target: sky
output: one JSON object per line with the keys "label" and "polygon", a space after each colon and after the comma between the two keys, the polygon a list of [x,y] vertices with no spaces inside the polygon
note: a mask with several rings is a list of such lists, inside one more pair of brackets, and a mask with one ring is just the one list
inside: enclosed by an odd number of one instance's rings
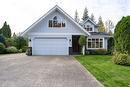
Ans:
{"label": "sky", "polygon": [[130,0],[0,0],[0,28],[2,27],[4,22],[7,21],[7,22],[10,26],[13,34],[13,32],[17,33],[22,32],[26,29],[33,23],[37,20],[49,10],[55,6],[56,5],[58,5],[72,17],[74,18],[75,11],[77,10],[80,18],[81,19],[83,15],[84,8],[87,7],[88,11],[88,13],[90,16],[92,12],[93,13],[95,17],[95,20],[98,21],[99,16],[102,16],[103,22],[104,22],[109,19],[112,20],[115,25],[116,25],[119,20],[124,16],[130,15]]}

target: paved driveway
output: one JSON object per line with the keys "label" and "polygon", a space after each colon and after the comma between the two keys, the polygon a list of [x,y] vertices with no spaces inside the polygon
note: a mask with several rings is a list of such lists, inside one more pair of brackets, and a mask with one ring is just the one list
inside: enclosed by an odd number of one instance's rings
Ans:
{"label": "paved driveway", "polygon": [[79,63],[78,63],[70,56],[27,56],[23,54],[15,54],[11,55],[6,55],[0,56],[0,87],[102,87],[96,80],[91,77],[91,75],[84,70]]}

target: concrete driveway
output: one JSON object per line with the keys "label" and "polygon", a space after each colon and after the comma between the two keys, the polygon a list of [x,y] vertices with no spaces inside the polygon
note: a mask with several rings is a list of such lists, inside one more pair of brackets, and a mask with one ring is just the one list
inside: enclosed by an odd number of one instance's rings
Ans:
{"label": "concrete driveway", "polygon": [[0,87],[102,87],[102,85],[98,82],[86,71],[84,69],[81,65],[72,58],[72,56],[27,56],[24,54],[13,54],[9,55],[1,55],[0,58]]}

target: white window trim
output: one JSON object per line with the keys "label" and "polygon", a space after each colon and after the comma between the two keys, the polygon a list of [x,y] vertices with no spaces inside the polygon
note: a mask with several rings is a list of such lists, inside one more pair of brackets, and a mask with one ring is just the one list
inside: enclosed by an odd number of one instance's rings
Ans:
{"label": "white window trim", "polygon": [[[104,46],[104,38],[87,38],[87,45],[86,43],[87,47],[86,45],[87,49],[104,49],[105,47]],[[103,46],[100,48],[88,48],[88,39],[102,39],[102,44]],[[99,42],[100,44],[100,41]],[[91,43],[91,45],[92,45],[92,44]]]}
{"label": "white window trim", "polygon": [[[48,29],[53,29],[51,30],[56,29],[58,29],[56,30],[61,29],[66,29],[67,25],[67,23],[65,19],[64,17],[64,19],[65,27],[49,27],[48,25],[50,18],[47,22],[47,25]],[[59,16],[61,18],[61,22],[63,19],[58,15],[54,15],[51,19],[52,21],[55,16]]]}

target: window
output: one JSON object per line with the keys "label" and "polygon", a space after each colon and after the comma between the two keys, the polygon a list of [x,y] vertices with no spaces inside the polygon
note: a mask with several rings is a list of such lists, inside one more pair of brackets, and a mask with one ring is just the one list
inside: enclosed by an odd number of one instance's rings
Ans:
{"label": "window", "polygon": [[103,48],[103,39],[93,38],[92,39],[88,39],[88,48]]}
{"label": "window", "polygon": [[87,27],[84,26],[87,31],[92,31],[92,26],[91,28],[88,24]]}
{"label": "window", "polygon": [[61,18],[57,16],[56,16],[51,20],[49,20],[48,27],[54,28],[53,27],[59,28],[64,27],[65,27],[65,21],[63,20],[61,20]]}

